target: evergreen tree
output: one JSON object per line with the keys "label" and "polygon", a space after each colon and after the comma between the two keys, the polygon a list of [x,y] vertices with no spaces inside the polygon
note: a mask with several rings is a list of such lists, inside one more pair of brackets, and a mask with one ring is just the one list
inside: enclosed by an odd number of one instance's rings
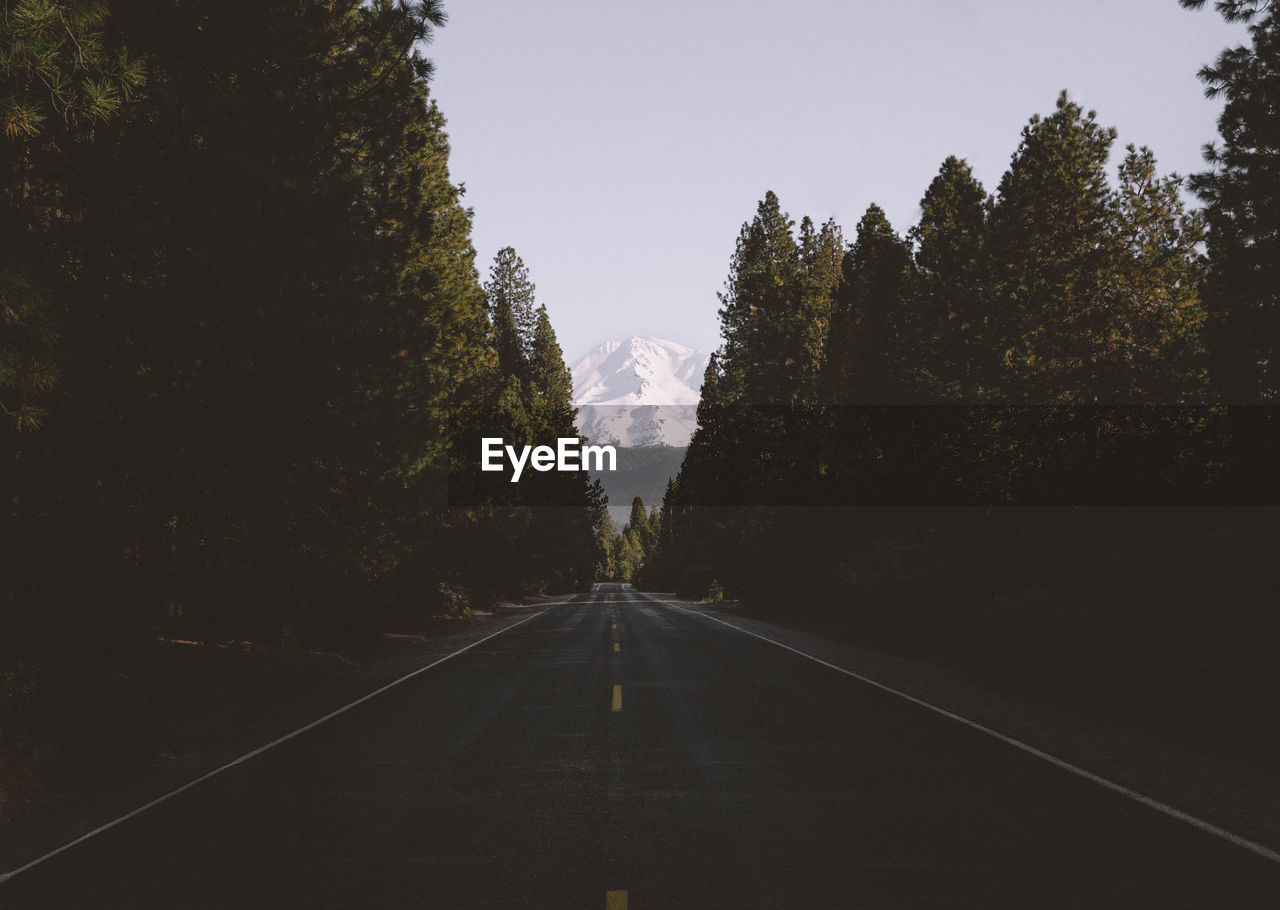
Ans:
{"label": "evergreen tree", "polygon": [[654,542],[655,534],[650,522],[649,516],[641,497],[635,496],[632,501],[628,525],[643,555],[648,553]]}
{"label": "evergreen tree", "polygon": [[534,305],[534,284],[529,280],[528,269],[512,247],[505,247],[498,252],[490,270],[490,278],[484,289],[494,329],[495,342],[503,375],[519,377],[523,382],[529,379],[530,346],[537,326],[538,318]]}
{"label": "evergreen tree", "polygon": [[[596,550],[607,511],[603,491],[585,470],[571,474],[552,472],[522,481],[522,500],[535,508],[526,549],[531,557],[531,576],[566,590],[589,580],[595,570]],[[558,437],[576,437],[576,409],[572,403],[572,380],[545,307],[539,306],[535,312],[535,325],[527,345],[528,395],[532,437],[539,443],[553,445]]]}
{"label": "evergreen tree", "polygon": [[544,305],[536,309],[536,322],[530,346],[529,369],[530,388],[543,424],[547,427],[548,436],[565,437],[576,435],[575,421],[577,410],[572,403],[572,376],[564,361],[562,352]]}
{"label": "evergreen tree", "polygon": [[886,404],[906,401],[909,395],[906,364],[902,361],[905,336],[903,313],[905,284],[909,278],[910,248],[892,229],[882,209],[872,203],[858,224],[855,242],[842,261],[843,281],[832,317],[826,348],[823,379],[824,400],[836,403]]}
{"label": "evergreen tree", "polygon": [[617,543],[616,558],[616,569],[618,577],[624,581],[631,581],[643,560],[643,549],[634,530],[628,524],[624,526]]}
{"label": "evergreen tree", "polygon": [[628,524],[632,529],[644,533],[648,528],[648,514],[641,497],[637,496],[633,498],[630,510]]}
{"label": "evergreen tree", "polygon": [[64,353],[59,343],[66,316],[59,312],[65,277],[77,267],[67,248],[66,228],[83,215],[82,200],[67,192],[75,174],[69,168],[68,154],[77,145],[91,140],[95,128],[115,117],[145,82],[145,65],[106,35],[107,6],[82,0],[16,0],[0,8],[0,423],[17,432],[37,429],[46,417]]}
{"label": "evergreen tree", "polygon": [[607,581],[615,577],[617,573],[617,542],[618,534],[615,523],[607,509],[603,513],[597,529],[597,551],[598,555],[595,576],[595,581]]}
{"label": "evergreen tree", "polygon": [[913,328],[923,360],[915,368],[935,398],[976,402],[995,378],[999,354],[993,350],[984,274],[984,245],[989,198],[965,161],[950,155],[920,201],[921,219],[909,234],[915,248],[914,308],[919,320]]}
{"label": "evergreen tree", "polygon": [[781,209],[777,196],[771,190],[759,204],[755,218],[741,228],[724,291],[719,295],[723,345],[721,361],[726,383],[723,391],[733,400],[754,405],[791,403],[803,387],[803,377],[809,368],[805,356],[807,324],[801,305],[800,252],[792,232],[794,222]]}
{"label": "evergreen tree", "polygon": [[845,248],[842,230],[831,218],[815,232],[811,218],[807,216],[802,220],[799,240],[801,272],[801,304],[797,315],[800,370],[797,379],[799,386],[795,398],[809,403],[816,399],[818,378],[821,372],[825,343],[828,335],[833,304],[842,279],[842,264]]}
{"label": "evergreen tree", "polygon": [[429,63],[419,51],[444,19],[435,0],[302,0],[238,10],[215,0],[84,2],[77,0],[15,0],[0,4],[0,309],[0,584],[0,676],[19,665],[40,666],[41,702],[76,704],[107,662],[130,671],[160,635],[276,648],[292,636],[336,642],[372,632],[394,610],[397,624],[482,598],[587,581],[602,560],[607,518],[602,490],[585,473],[538,475],[528,484],[481,487],[474,441],[495,422],[513,438],[574,433],[568,374],[546,312],[532,310],[532,286],[515,254],[503,260],[510,286],[527,293],[510,310],[515,352],[502,367],[470,239],[471,215],[449,173],[446,125],[428,90]]}
{"label": "evergreen tree", "polygon": [[1063,92],[1053,114],[1046,118],[1035,115],[1023,130],[1021,143],[1001,181],[991,218],[990,243],[995,318],[1005,346],[1003,395],[1011,400],[1038,403],[1096,400],[1107,392],[1098,371],[1105,349],[1107,318],[1099,299],[1109,284],[1109,189],[1104,168],[1116,131],[1098,125],[1094,111],[1086,113]]}
{"label": "evergreen tree", "polygon": [[689,448],[699,447],[711,450],[718,448],[719,433],[725,418],[725,401],[720,387],[722,373],[719,355],[712,351],[704,371],[696,413],[696,428]]}
{"label": "evergreen tree", "polygon": [[[1264,403],[1280,398],[1280,113],[1280,6],[1270,0],[1219,0],[1214,6],[1229,20],[1249,23],[1250,45],[1224,50],[1214,65],[1204,67],[1199,74],[1209,97],[1222,97],[1225,102],[1218,123],[1222,143],[1206,145],[1205,158],[1211,169],[1191,177],[1191,188],[1205,201],[1210,269],[1205,289],[1208,320],[1204,339],[1209,351],[1211,380],[1217,398],[1226,403]],[[1179,0],[1185,8],[1200,8],[1205,0]]]}
{"label": "evergreen tree", "polygon": [[29,485],[28,515],[59,512],[74,517],[60,533],[82,566],[39,595],[55,605],[89,604],[114,639],[141,641],[160,616],[182,616],[194,635],[272,640],[282,625],[322,627],[352,622],[356,591],[412,552],[432,553],[440,484],[458,410],[476,402],[486,366],[484,310],[468,237],[470,219],[448,177],[443,121],[426,92],[427,63],[414,48],[443,20],[435,3],[306,3],[265,6],[252,17],[229,15],[221,4],[198,1],[174,5],[120,4],[112,14],[113,34],[148,61],[147,93],[115,120],[95,125],[92,140],[68,146],[82,215],[64,237],[79,266],[60,301],[75,343],[65,346],[65,404],[47,428],[42,482]]}
{"label": "evergreen tree", "polygon": [[1195,289],[1199,268],[1196,248],[1202,235],[1199,219],[1184,212],[1177,177],[1158,178],[1150,150],[1130,147],[1120,167],[1119,189],[1108,187],[1105,168],[1116,131],[1098,126],[1094,112],[1085,113],[1063,93],[1049,118],[1033,117],[1000,187],[991,218],[989,249],[993,314],[1002,336],[1005,398],[1039,404],[1185,401],[1196,387],[1198,336],[1202,316]]}
{"label": "evergreen tree", "polygon": [[1181,179],[1176,176],[1157,177],[1153,152],[1130,145],[1119,169],[1119,186],[1112,203],[1111,240],[1116,261],[1107,270],[1113,276],[1100,300],[1108,315],[1110,329],[1099,353],[1099,384],[1113,401],[1163,404],[1184,403],[1199,397],[1203,390],[1200,335],[1205,316],[1198,292],[1202,271],[1198,249],[1205,235],[1199,214],[1185,212],[1180,193]]}

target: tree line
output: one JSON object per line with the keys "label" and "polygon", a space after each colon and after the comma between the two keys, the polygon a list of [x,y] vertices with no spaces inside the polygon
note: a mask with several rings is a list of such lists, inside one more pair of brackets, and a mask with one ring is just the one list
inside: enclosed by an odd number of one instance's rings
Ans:
{"label": "tree line", "polygon": [[630,582],[637,574],[655,547],[661,528],[661,519],[657,505],[647,512],[642,498],[636,495],[632,502],[628,519],[619,532],[611,516],[607,512],[599,531],[599,559],[595,578],[600,581],[619,581]]}
{"label": "tree line", "polygon": [[595,570],[603,497],[583,473],[542,475],[527,484],[485,485],[478,476],[478,436],[495,430],[528,443],[574,432],[568,372],[545,308],[536,307],[527,269],[510,247],[499,253],[485,284],[478,274],[462,190],[450,177],[445,121],[429,90],[431,63],[420,50],[446,19],[438,0],[306,0],[233,9],[213,0],[7,0],[0,5],[0,477],[1,672],[50,681],[91,676],[105,661],[126,662],[160,636],[276,645],[287,637],[346,638],[536,590],[586,585]]}
{"label": "tree line", "polygon": [[964,159],[948,156],[921,198],[919,221],[902,235],[875,204],[864,213],[849,243],[837,223],[793,222],[771,191],[739,233],[721,300],[722,343],[705,373],[697,428],[680,473],[662,504],[659,540],[639,574],[641,584],[703,596],[722,591],[760,609],[822,612],[871,635],[987,656],[986,663],[1079,680],[1090,667],[1114,683],[1121,662],[1177,673],[1197,645],[1196,665],[1222,669],[1209,691],[1244,674],[1257,691],[1274,691],[1278,680],[1254,651],[1280,586],[1257,562],[1277,537],[1272,507],[1280,502],[1273,461],[1280,441],[1274,407],[1280,394],[1280,301],[1275,92],[1280,12],[1270,1],[1217,3],[1224,15],[1250,22],[1251,46],[1229,50],[1200,74],[1211,94],[1225,98],[1220,142],[1205,151],[1211,169],[1188,180],[1205,206],[1188,208],[1181,177],[1160,174],[1150,148],[1126,146],[1113,182],[1106,169],[1118,135],[1063,92],[1050,114],[1031,117],[994,194],[981,185]]}

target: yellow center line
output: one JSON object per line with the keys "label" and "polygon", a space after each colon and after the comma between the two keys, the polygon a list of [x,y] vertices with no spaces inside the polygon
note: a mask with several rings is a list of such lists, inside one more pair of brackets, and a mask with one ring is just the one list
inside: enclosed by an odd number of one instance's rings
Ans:
{"label": "yellow center line", "polygon": [[622,707],[622,689],[621,685],[613,685],[612,702],[612,711],[617,712],[621,711]]}
{"label": "yellow center line", "polygon": [[605,910],[627,910],[627,891],[607,891],[606,898]]}
{"label": "yellow center line", "polygon": [[617,654],[620,650],[620,645],[618,642],[614,642],[613,645],[613,651]]}

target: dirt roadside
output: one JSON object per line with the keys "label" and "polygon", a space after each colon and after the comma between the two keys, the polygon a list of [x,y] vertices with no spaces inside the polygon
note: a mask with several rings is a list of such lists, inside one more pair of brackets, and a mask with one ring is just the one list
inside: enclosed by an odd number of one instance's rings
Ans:
{"label": "dirt roadside", "polygon": [[1280,853],[1280,770],[1188,742],[1165,729],[1130,718],[1106,717],[994,688],[962,671],[913,658],[887,654],[874,649],[744,615],[736,604],[688,603],[668,594],[649,594],[656,599],[708,615],[739,628],[773,640],[1003,734],[1092,773],[1271,850]]}
{"label": "dirt roadside", "polygon": [[[535,615],[543,606],[561,598],[531,598],[522,604],[501,604],[491,611],[445,624],[424,635],[386,635],[374,650],[358,659],[339,653],[300,649],[287,655],[217,654],[194,646],[140,680],[121,681],[139,686],[171,688],[160,698],[104,697],[102,692],[85,693],[85,742],[50,770],[43,788],[23,810],[0,826],[0,874],[9,872],[101,826],[426,665]],[[130,711],[146,711],[145,725],[131,723]],[[121,711],[120,702],[133,703]]]}

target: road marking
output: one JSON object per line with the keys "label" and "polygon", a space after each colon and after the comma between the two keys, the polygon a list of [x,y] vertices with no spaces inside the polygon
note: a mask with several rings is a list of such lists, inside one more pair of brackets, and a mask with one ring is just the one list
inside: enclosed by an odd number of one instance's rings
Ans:
{"label": "road marking", "polygon": [[619,712],[622,710],[622,689],[621,685],[614,685],[612,695],[612,711]]}
{"label": "road marking", "polygon": [[1215,836],[1273,862],[1280,863],[1280,853],[1103,777],[988,727],[872,679],[821,659],[805,652],[705,613],[676,606],[673,602],[660,600],[642,592],[637,592],[655,602],[694,616],[699,616],[771,644],[950,719],[1045,761],[1053,765],[1211,835]]}
{"label": "road marking", "polygon": [[[546,613],[545,609],[446,655],[379,688],[352,702],[273,741],[255,749],[195,779],[180,787],[88,832],[72,841],[9,872],[0,874],[0,883],[4,883],[15,876],[184,792],[227,770],[252,759],[326,722],[427,671],[508,631],[526,623]],[[567,604],[571,599],[545,604],[548,608]],[[615,694],[615,703],[620,695]]]}
{"label": "road marking", "polygon": [[614,653],[620,652],[620,644],[617,642],[613,642],[613,649]]}
{"label": "road marking", "polygon": [[607,891],[606,898],[605,910],[627,910],[628,900],[626,891]]}

